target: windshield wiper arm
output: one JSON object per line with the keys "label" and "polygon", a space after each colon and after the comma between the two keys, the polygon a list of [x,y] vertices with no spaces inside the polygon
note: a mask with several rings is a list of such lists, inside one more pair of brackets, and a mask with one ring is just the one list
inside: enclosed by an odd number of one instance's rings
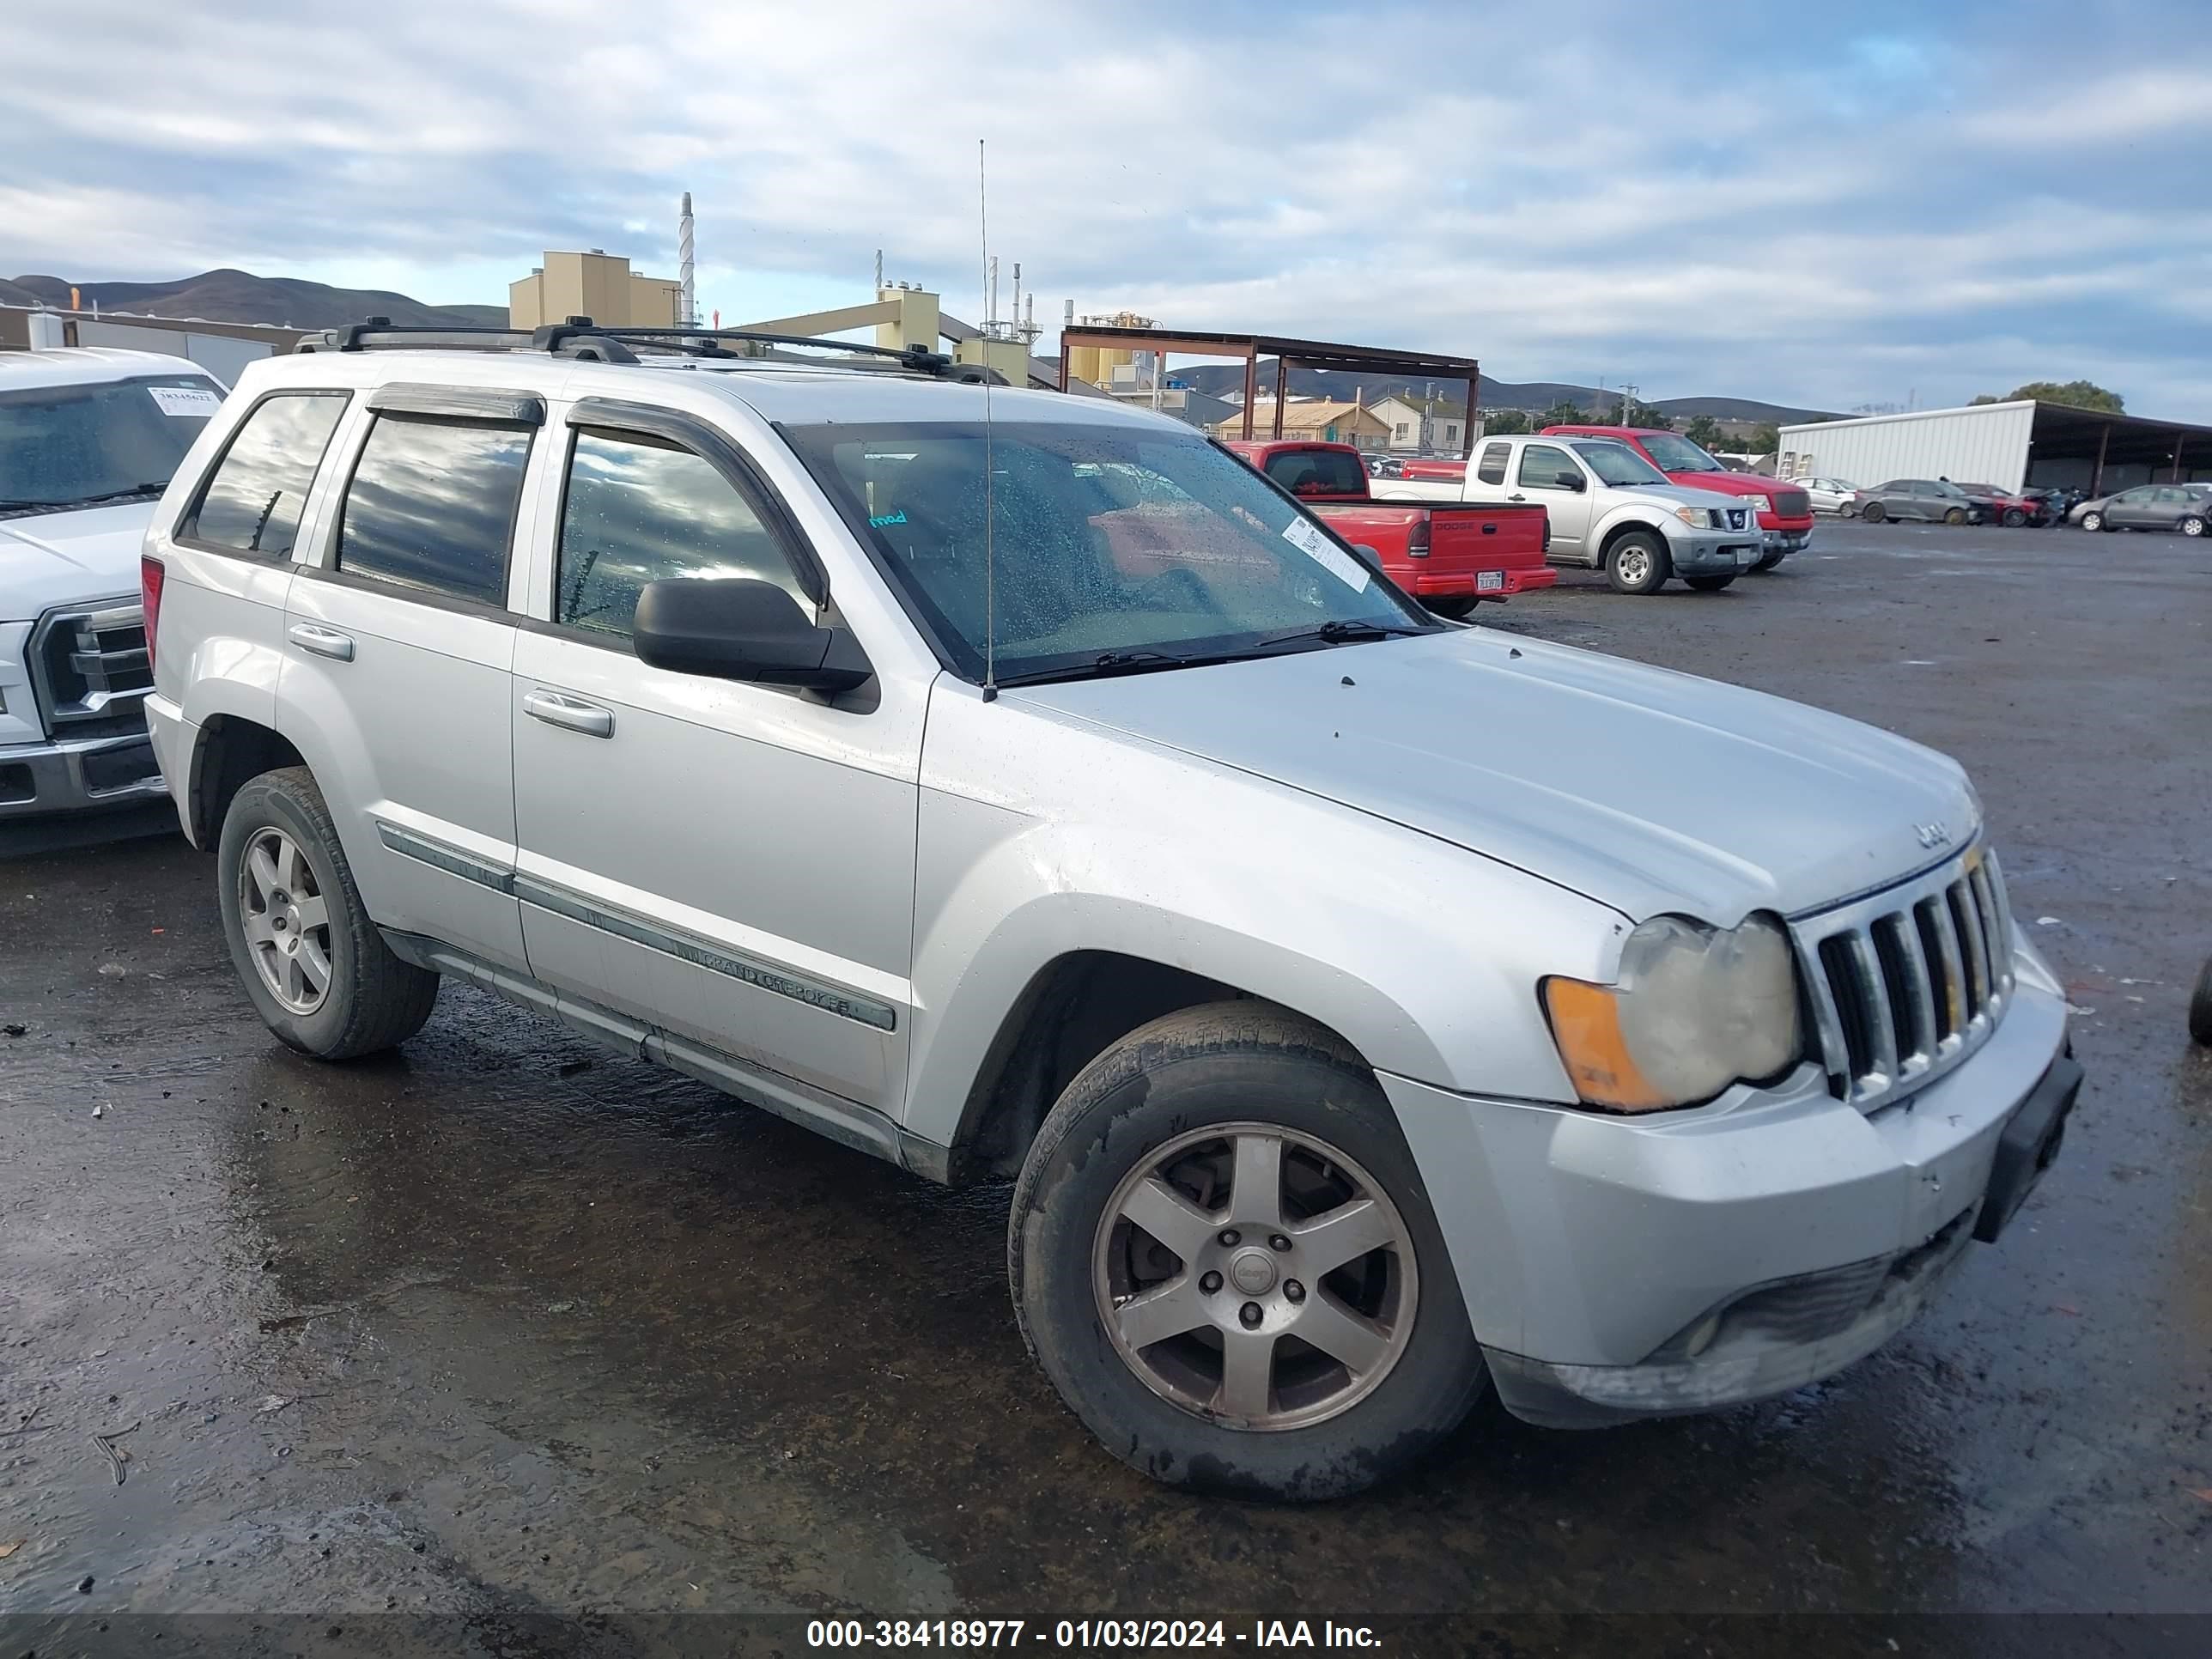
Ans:
{"label": "windshield wiper arm", "polygon": [[1261,636],[1254,641],[1250,650],[1264,651],[1275,647],[1312,641],[1329,644],[1375,641],[1385,639],[1425,634],[1432,630],[1413,625],[1383,623],[1359,623],[1333,619],[1314,627],[1288,630]]}
{"label": "windshield wiper arm", "polygon": [[55,505],[87,506],[151,493],[159,494],[167,488],[167,480],[157,482],[143,483],[120,489],[80,497],[65,503],[54,503]]}
{"label": "windshield wiper arm", "polygon": [[1084,679],[1218,664],[1240,658],[1244,653],[1215,653],[1182,654],[1148,649],[1105,651],[1085,663],[999,676],[995,684],[1003,686]]}

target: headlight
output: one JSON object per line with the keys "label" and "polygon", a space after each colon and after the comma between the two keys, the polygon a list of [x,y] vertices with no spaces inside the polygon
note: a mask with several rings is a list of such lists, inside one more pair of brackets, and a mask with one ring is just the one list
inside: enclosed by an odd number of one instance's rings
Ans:
{"label": "headlight", "polygon": [[1800,1057],[1802,1048],[1794,961],[1789,939],[1778,924],[1754,916],[1733,930],[1717,931],[1684,918],[1662,915],[1637,927],[1624,945],[1617,984],[1598,985],[1557,975],[1543,981],[1542,991],[1555,1041],[1580,1098],[1588,1104],[1627,1113],[1664,1109],[1706,1101],[1736,1082],[1776,1077]]}
{"label": "headlight", "polygon": [[1711,519],[1709,510],[1689,506],[1684,506],[1675,509],[1674,516],[1686,526],[1695,529],[1711,528]]}
{"label": "headlight", "polygon": [[1749,506],[1757,512],[1765,513],[1772,511],[1771,498],[1763,494],[1747,495],[1745,499]]}

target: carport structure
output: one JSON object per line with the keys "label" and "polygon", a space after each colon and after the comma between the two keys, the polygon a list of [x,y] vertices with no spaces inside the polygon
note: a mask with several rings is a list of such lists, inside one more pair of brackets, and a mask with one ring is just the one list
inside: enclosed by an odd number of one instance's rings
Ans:
{"label": "carport structure", "polygon": [[1260,358],[1274,357],[1273,439],[1281,439],[1290,371],[1299,368],[1402,377],[1411,380],[1464,380],[1468,392],[1462,458],[1471,456],[1478,423],[1480,366],[1475,359],[1254,334],[1225,334],[1147,327],[1087,326],[1065,328],[1060,337],[1060,390],[1070,389],[1073,350],[1084,347],[1240,359],[1244,362],[1242,439],[1253,439]]}
{"label": "carport structure", "polygon": [[2093,496],[2140,483],[2184,482],[2212,476],[2212,427],[2101,411],[2038,401],[2031,426],[2027,482],[2031,484],[2075,483],[2072,474],[2085,464],[2088,470],[2086,487]]}

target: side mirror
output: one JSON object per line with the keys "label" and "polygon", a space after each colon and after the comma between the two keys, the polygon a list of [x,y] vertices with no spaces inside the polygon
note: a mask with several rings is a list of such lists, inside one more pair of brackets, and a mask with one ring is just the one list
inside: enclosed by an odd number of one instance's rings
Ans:
{"label": "side mirror", "polygon": [[1561,470],[1555,474],[1554,482],[1557,486],[1575,493],[1583,493],[1586,488],[1585,479],[1579,471],[1572,470]]}
{"label": "side mirror", "polygon": [[1389,579],[1380,552],[1370,544],[1354,544],[1351,545],[1351,552],[1376,576],[1387,582]]}
{"label": "side mirror", "polygon": [[873,670],[849,631],[813,624],[791,594],[772,583],[755,579],[677,578],[656,580],[645,586],[636,608],[633,633],[636,655],[649,665],[677,672],[825,691],[849,690],[871,678]]}

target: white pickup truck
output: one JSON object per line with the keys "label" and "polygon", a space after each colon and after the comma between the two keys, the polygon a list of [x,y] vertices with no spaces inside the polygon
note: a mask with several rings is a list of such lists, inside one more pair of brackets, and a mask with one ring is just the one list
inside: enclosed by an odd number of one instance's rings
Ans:
{"label": "white pickup truck", "polygon": [[1471,463],[1408,463],[1404,477],[1374,481],[1375,500],[1537,502],[1547,508],[1550,526],[1550,563],[1602,569],[1617,592],[1639,595],[1655,592],[1676,575],[1694,591],[1721,592],[1762,557],[1762,538],[1756,514],[1745,499],[1675,484],[1627,446],[1615,440],[1583,437],[1511,436],[1487,439]]}
{"label": "white pickup truck", "polygon": [[182,459],[221,404],[224,389],[187,359],[135,351],[84,348],[0,353],[0,831],[15,831],[36,819],[35,834],[46,836],[63,816],[139,808],[166,813],[168,804],[139,704],[151,684],[141,616],[139,556],[154,506]]}

